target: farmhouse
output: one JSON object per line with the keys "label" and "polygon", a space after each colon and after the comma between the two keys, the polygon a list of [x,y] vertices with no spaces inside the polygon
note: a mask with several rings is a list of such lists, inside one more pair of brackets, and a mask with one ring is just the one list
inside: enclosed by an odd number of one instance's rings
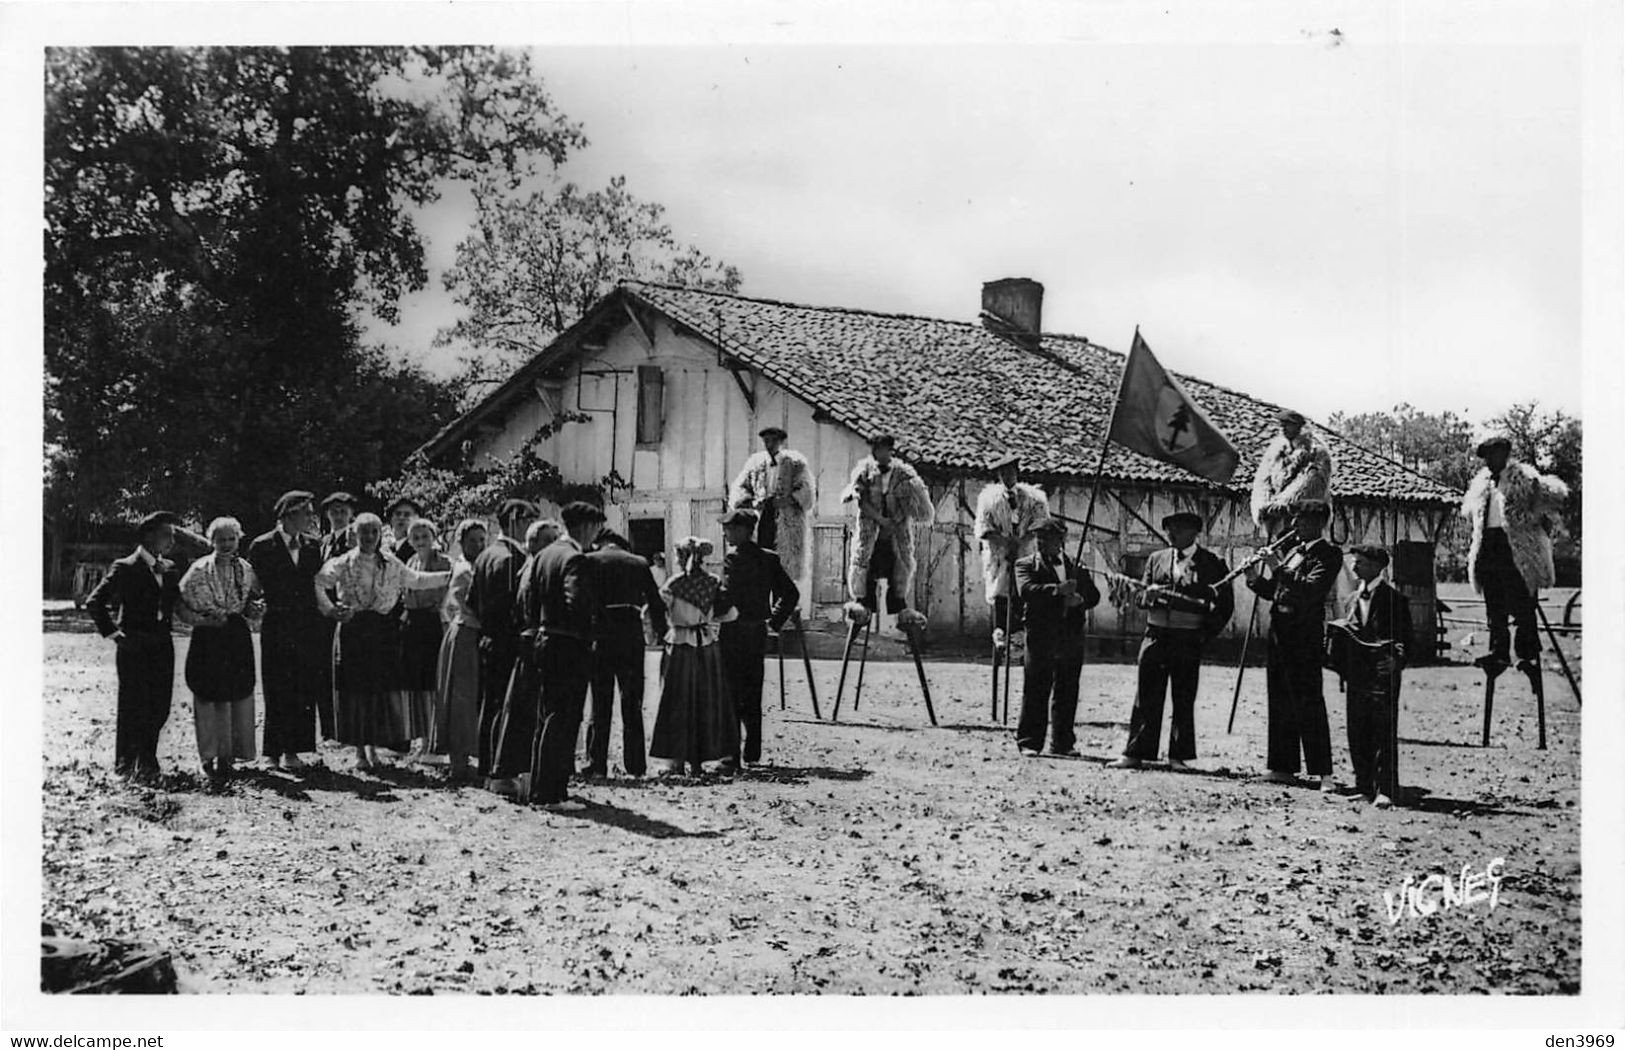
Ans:
{"label": "farmhouse", "polygon": [[[982,635],[989,624],[971,515],[990,460],[1007,450],[1021,454],[1026,475],[1048,491],[1053,511],[1073,520],[1071,544],[1076,547],[1124,357],[1080,337],[1041,332],[1042,286],[1018,277],[984,285],[979,321],[967,322],[804,305],[642,282],[624,282],[486,398],[423,446],[432,462],[477,464],[487,455],[509,455],[547,426],[577,412],[588,420],[557,426],[535,448],[572,483],[603,484],[608,521],[644,553],[670,550],[687,533],[722,539],[717,521],[730,485],[765,425],[781,425],[812,464],[817,488],[802,609],[808,620],[837,619],[842,602],[852,512],[840,495],[873,434],[893,433],[901,456],[920,467],[936,499],[937,521],[920,536],[913,605],[928,615],[932,637]],[[1171,510],[1196,510],[1210,523],[1205,542],[1235,565],[1262,541],[1250,518],[1247,495],[1254,466],[1275,429],[1278,406],[1181,374],[1185,387],[1242,453],[1242,468],[1227,486],[1216,486],[1181,469],[1112,445],[1106,460],[1085,558],[1096,567],[1135,574],[1159,543],[1157,524]],[[1333,540],[1378,543],[1396,548],[1395,576],[1412,599],[1422,653],[1431,651],[1434,616],[1432,553],[1460,495],[1318,426],[1335,458]],[[1143,627],[1143,614],[1128,602],[1108,600],[1094,611],[1091,634],[1100,650],[1127,653]],[[1229,638],[1245,633],[1253,603],[1241,587]]]}

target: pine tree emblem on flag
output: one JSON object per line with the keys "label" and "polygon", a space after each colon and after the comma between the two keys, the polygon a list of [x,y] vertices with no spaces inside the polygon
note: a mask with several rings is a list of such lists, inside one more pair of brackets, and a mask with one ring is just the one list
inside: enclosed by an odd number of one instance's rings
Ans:
{"label": "pine tree emblem on flag", "polygon": [[1108,439],[1149,457],[1176,465],[1216,483],[1229,482],[1239,463],[1239,453],[1197,403],[1191,399],[1175,377],[1166,372],[1136,330],[1109,427]]}

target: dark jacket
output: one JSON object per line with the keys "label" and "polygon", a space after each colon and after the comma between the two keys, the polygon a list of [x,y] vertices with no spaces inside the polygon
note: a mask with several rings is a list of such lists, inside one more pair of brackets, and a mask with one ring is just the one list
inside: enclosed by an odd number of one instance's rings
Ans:
{"label": "dark jacket", "polygon": [[[1404,595],[1385,581],[1379,581],[1373,589],[1368,618],[1352,633],[1360,642],[1373,643],[1387,641],[1397,642],[1401,649],[1390,646],[1375,648],[1357,644],[1349,644],[1343,670],[1351,685],[1358,687],[1379,676],[1388,677],[1403,667],[1406,661],[1406,653],[1412,642],[1412,624],[1408,600]],[[1348,597],[1342,616],[1352,624],[1358,613],[1358,592]]]}
{"label": "dark jacket", "polygon": [[[1098,588],[1088,573],[1072,558],[1062,553],[1060,570],[1044,562],[1041,554],[1036,553],[1017,560],[1015,569],[1018,592],[1026,608],[1025,620],[1029,647],[1052,646],[1061,642],[1082,642],[1087,611],[1097,605],[1101,596]],[[1076,581],[1076,592],[1084,599],[1082,604],[1066,609],[1059,587],[1064,579]]]}
{"label": "dark jacket", "polygon": [[345,553],[356,544],[353,527],[340,532],[330,532],[324,535],[319,541],[321,557],[324,563]]}
{"label": "dark jacket", "polygon": [[714,604],[718,611],[732,607],[738,610],[740,622],[767,621],[775,631],[793,615],[799,601],[799,590],[784,570],[777,554],[748,541],[731,549],[724,560],[721,588]]}
{"label": "dark jacket", "polygon": [[243,556],[251,565],[262,586],[268,617],[307,616],[313,620],[320,616],[315,598],[314,579],[324,562],[318,541],[302,535],[298,539],[298,560],[293,559],[279,532],[274,529],[252,540]]}
{"label": "dark jacket", "polygon": [[666,632],[666,614],[663,600],[646,559],[616,546],[607,546],[586,555],[591,566],[596,597],[604,614],[600,628],[608,630],[619,624],[641,635],[641,619],[637,607],[646,607],[653,630],[660,636]]}
{"label": "dark jacket", "polygon": [[472,566],[472,578],[466,600],[467,605],[480,622],[482,649],[494,645],[501,649],[513,646],[522,627],[515,615],[515,601],[519,580],[527,559],[526,551],[510,537],[499,536],[478,555]]}
{"label": "dark jacket", "polygon": [[1172,586],[1177,592],[1213,602],[1214,608],[1204,619],[1204,632],[1209,639],[1223,629],[1232,617],[1234,610],[1234,592],[1227,583],[1216,592],[1212,586],[1228,574],[1228,566],[1214,553],[1198,544],[1192,556],[1195,580],[1182,585],[1175,585],[1174,572],[1176,549],[1169,547],[1154,552],[1147,558],[1141,582],[1162,586]]}
{"label": "dark jacket", "polygon": [[179,569],[172,564],[164,574],[161,584],[136,551],[113,562],[108,573],[84,601],[102,637],[107,637],[122,629],[127,634],[168,634],[171,630],[174,607],[179,598]]}
{"label": "dark jacket", "polygon": [[1259,596],[1272,601],[1271,619],[1272,629],[1319,629],[1324,619],[1325,599],[1335,583],[1342,565],[1342,551],[1321,536],[1307,543],[1294,547],[1274,574],[1249,581],[1249,585]]}
{"label": "dark jacket", "polygon": [[568,536],[562,536],[534,556],[529,572],[531,578],[524,594],[523,622],[526,630],[535,630],[538,640],[544,636],[576,638],[584,642],[590,641],[596,628],[598,613],[591,563],[578,545]]}

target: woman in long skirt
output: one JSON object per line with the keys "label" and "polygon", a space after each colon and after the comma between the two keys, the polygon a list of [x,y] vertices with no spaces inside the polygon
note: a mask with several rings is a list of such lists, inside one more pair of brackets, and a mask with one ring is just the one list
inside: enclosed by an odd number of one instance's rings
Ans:
{"label": "woman in long skirt", "polygon": [[255,758],[255,658],[250,624],[265,612],[259,583],[249,563],[237,556],[243,530],[235,518],[224,517],[213,520],[206,533],[214,551],[194,561],[181,579],[179,616],[193,626],[184,672],[187,685],[193,694],[196,735],[204,772],[213,778],[230,775],[234,760]]}
{"label": "woman in long skirt", "polygon": [[487,529],[482,522],[468,518],[459,524],[454,534],[459,560],[454,564],[444,606],[444,617],[450,621],[438,654],[436,706],[429,748],[434,753],[448,755],[453,781],[467,779],[470,759],[478,755],[478,711],[480,692],[478,642],[481,628],[477,616],[467,607],[466,598],[473,576],[472,563],[486,545]]}
{"label": "woman in long skirt", "polygon": [[677,547],[678,572],[660,589],[668,610],[668,654],[663,677],[660,704],[651,739],[650,757],[667,762],[666,773],[681,773],[685,764],[694,775],[702,774],[701,762],[732,758],[738,747],[739,724],[727,687],[718,641],[719,624],[737,618],[737,609],[718,610],[714,608],[721,581],[704,570],[703,561],[714,549],[709,542],[691,535]]}
{"label": "woman in long skirt", "polygon": [[[399,628],[389,616],[404,595],[413,591],[447,587],[450,572],[420,572],[402,563],[392,554],[379,548],[384,526],[376,514],[365,513],[353,522],[358,546],[326,563],[314,579],[318,609],[339,622],[334,647],[335,729],[338,741],[355,747],[358,766],[366,770],[376,764],[378,746],[402,751],[410,738],[411,728],[392,703],[399,675]],[[330,589],[336,593],[336,602],[327,595]]]}
{"label": "woman in long skirt", "polygon": [[[408,724],[415,754],[421,755],[427,751],[435,719],[438,659],[444,632],[443,608],[447,587],[408,590],[403,596],[401,618],[399,622],[399,674],[395,704]],[[407,566],[420,572],[450,572],[452,564],[436,547],[436,529],[427,519],[417,518],[408,526],[407,537],[414,551],[407,561]]]}

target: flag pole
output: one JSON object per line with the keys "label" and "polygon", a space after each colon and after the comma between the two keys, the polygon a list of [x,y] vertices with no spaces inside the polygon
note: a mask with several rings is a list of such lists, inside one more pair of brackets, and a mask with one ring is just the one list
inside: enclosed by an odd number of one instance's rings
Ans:
{"label": "flag pole", "polygon": [[[1104,466],[1115,418],[1121,402],[1123,387],[1127,380],[1129,369],[1129,356],[1126,354],[1123,368],[1114,397],[1111,411],[1104,426],[1089,500],[1075,559],[1081,561],[1101,483]],[[1140,342],[1139,329],[1136,325],[1133,343],[1129,355],[1133,354],[1133,346]]]}

